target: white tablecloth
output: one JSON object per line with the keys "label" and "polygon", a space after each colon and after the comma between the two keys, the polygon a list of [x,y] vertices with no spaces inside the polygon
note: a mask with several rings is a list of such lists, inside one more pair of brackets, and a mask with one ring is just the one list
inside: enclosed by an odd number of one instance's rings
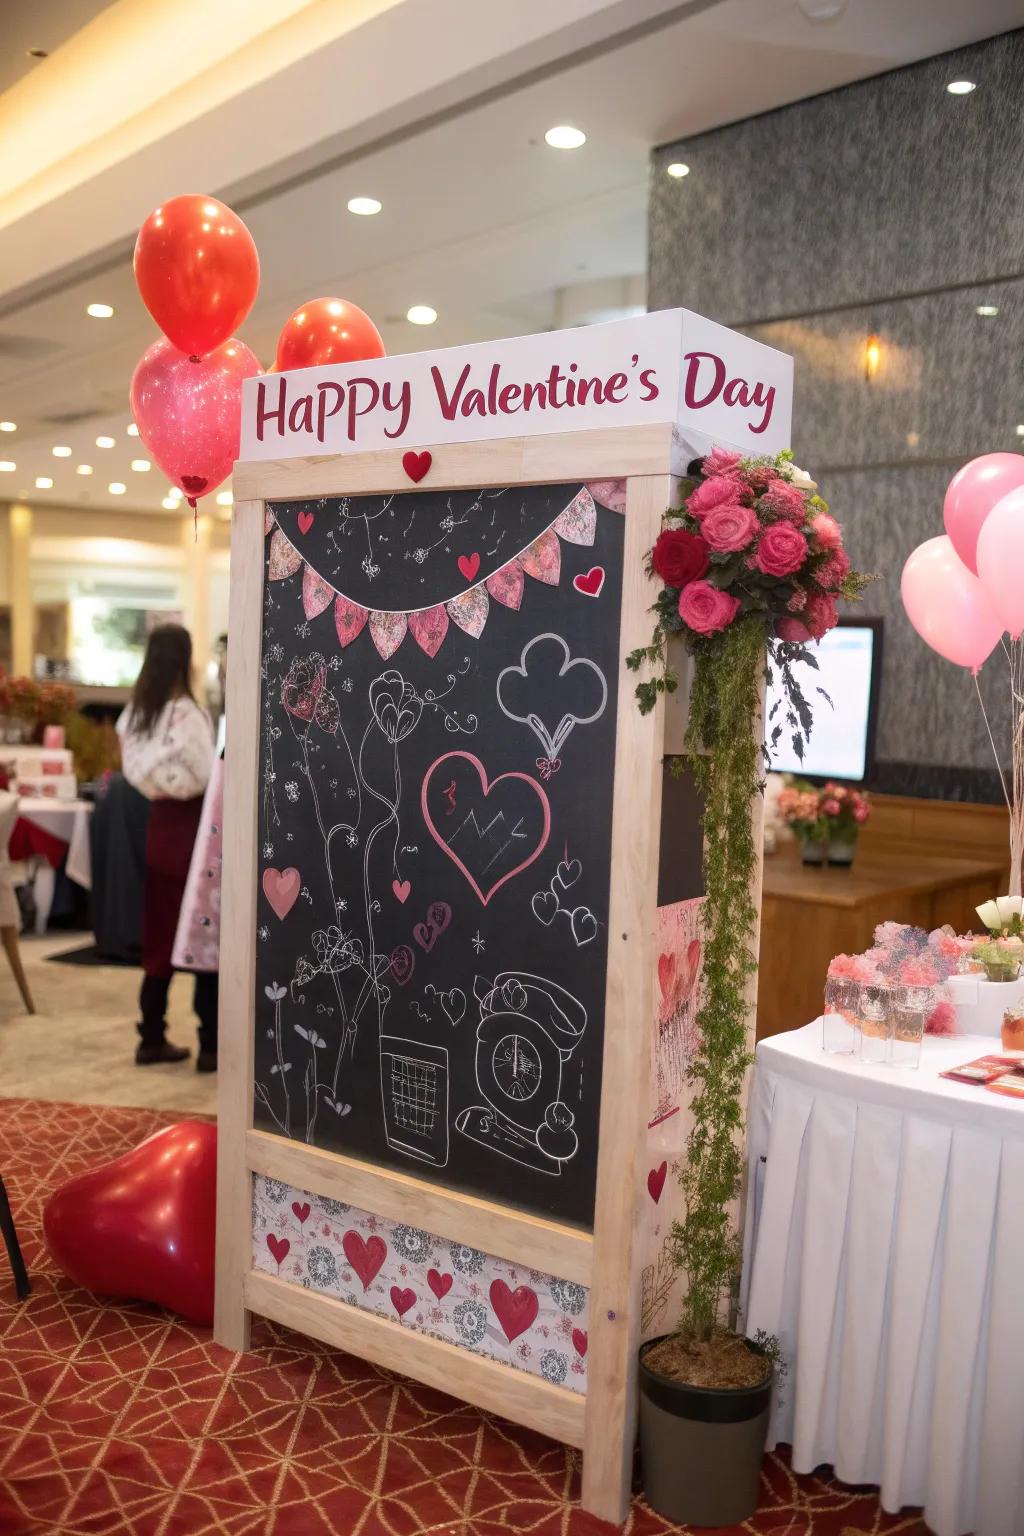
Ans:
{"label": "white tablecloth", "polygon": [[[20,797],[19,814],[53,836],[69,843],[64,869],[67,877],[87,889],[91,889],[91,850],[89,831],[93,804],[81,800],[61,801],[47,798]],[[36,933],[45,933],[54,896],[56,873],[45,861],[40,860],[33,877],[33,892],[36,910]]]}
{"label": "white tablecloth", "polygon": [[879,1484],[883,1507],[923,1506],[926,1522],[940,1536],[1020,1536],[1024,1521],[1024,1103],[939,1078],[937,1072],[993,1050],[990,1037],[926,1038],[919,1070],[873,1067],[822,1053],[820,1022],[760,1043],[752,1085],[749,1124],[750,1170],[742,1295],[745,1328],[778,1334],[790,1370],[772,1420],[768,1444],[790,1443],[797,1473],[830,1462],[843,1482]]}

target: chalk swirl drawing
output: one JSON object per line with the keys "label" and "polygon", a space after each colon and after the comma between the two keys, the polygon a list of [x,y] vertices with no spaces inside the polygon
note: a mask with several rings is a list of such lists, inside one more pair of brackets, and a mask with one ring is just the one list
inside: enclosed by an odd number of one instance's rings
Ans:
{"label": "chalk swirl drawing", "polygon": [[601,717],[607,705],[608,689],[604,673],[594,662],[584,657],[572,658],[568,644],[560,635],[546,632],[532,638],[523,648],[518,665],[505,668],[498,674],[496,689],[498,705],[507,718],[528,726],[543,748],[547,771],[537,763],[546,778],[560,766],[559,754],[576,727],[591,724]]}
{"label": "chalk swirl drawing", "polygon": [[551,822],[550,802],[541,784],[522,772],[507,772],[490,781],[483,763],[474,754],[456,750],[435,760],[424,776],[421,792],[421,810],[429,834],[454,863],[484,907],[500,888],[534,862],[548,842]]}

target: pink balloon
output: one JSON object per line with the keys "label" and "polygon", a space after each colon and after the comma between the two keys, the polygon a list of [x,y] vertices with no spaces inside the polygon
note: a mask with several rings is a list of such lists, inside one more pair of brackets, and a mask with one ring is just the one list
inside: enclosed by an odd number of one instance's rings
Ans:
{"label": "pink balloon", "polygon": [[904,567],[901,582],[902,601],[913,626],[924,641],[946,659],[976,672],[998,643],[1003,627],[980,581],[960,560],[949,537],[942,535],[926,541],[911,553]]}
{"label": "pink balloon", "polygon": [[978,573],[982,586],[995,614],[1015,641],[1024,630],[1024,484],[1002,498],[989,513],[979,535],[977,547]]}
{"label": "pink balloon", "polygon": [[261,372],[259,361],[243,343],[233,338],[195,361],[164,338],[149,347],[135,369],[130,388],[131,409],[142,440],[165,474],[184,491],[193,506],[197,498],[215,490],[230,474],[239,453],[242,381]]}
{"label": "pink balloon", "polygon": [[946,493],[943,512],[945,528],[961,561],[974,573],[978,573],[976,552],[980,530],[991,509],[1006,495],[1024,484],[1024,455],[1006,452],[997,452],[974,459],[960,469],[951,481]]}

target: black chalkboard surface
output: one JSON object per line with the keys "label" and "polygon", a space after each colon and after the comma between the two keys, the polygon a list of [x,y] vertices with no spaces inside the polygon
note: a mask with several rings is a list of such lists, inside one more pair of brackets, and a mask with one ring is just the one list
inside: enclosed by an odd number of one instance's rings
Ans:
{"label": "black chalkboard surface", "polygon": [[255,1094],[256,1125],[579,1225],[592,1223],[601,1078],[623,535],[622,513],[595,502],[588,488],[575,484],[461,492],[412,491],[395,495],[272,504],[263,629]]}

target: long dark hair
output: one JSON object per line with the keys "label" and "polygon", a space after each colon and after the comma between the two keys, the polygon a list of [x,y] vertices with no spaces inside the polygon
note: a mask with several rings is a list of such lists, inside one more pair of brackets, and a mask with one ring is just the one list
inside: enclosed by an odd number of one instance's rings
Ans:
{"label": "long dark hair", "polygon": [[143,664],[131,696],[131,728],[134,733],[150,735],[163,708],[173,698],[183,694],[193,699],[190,680],[192,644],[188,631],[179,624],[167,623],[155,627],[149,635]]}

